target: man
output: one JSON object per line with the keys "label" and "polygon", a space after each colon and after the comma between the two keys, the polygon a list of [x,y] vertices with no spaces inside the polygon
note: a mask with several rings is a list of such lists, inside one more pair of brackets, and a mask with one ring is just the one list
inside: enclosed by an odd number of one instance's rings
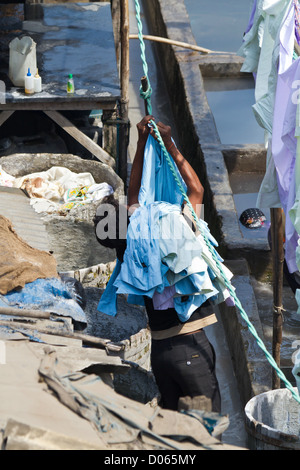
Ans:
{"label": "man", "polygon": [[[154,308],[153,299],[148,296],[143,296],[152,334],[151,365],[161,396],[161,406],[168,409],[177,410],[179,398],[187,396],[192,397],[204,395],[212,401],[212,411],[220,412],[221,404],[219,388],[215,372],[215,355],[214,350],[207,338],[203,328],[216,321],[215,315],[210,311],[208,302],[195,310],[188,320],[184,322],[180,321],[175,308],[169,306],[163,310]],[[203,199],[203,188],[196,173],[176,147],[172,139],[170,127],[158,122],[157,127],[166,148],[173,159],[187,187],[187,194],[190,202],[196,214],[200,216],[199,210]],[[145,146],[150,133],[156,139],[155,132],[151,123],[153,116],[146,116],[137,124],[138,134],[138,139],[136,152],[132,166],[128,191],[128,203],[129,215],[138,206],[143,170]],[[122,261],[126,246],[124,241],[108,239],[102,240],[98,238],[99,242],[107,246],[116,247],[118,260]],[[100,220],[96,216],[95,221],[96,227]],[[186,299],[182,297],[183,306]]]}

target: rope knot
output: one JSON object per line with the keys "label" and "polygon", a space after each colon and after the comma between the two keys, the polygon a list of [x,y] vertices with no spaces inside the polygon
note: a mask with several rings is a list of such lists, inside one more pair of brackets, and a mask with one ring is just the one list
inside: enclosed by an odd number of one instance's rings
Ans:
{"label": "rope knot", "polygon": [[152,94],[152,90],[151,86],[148,86],[147,90],[144,91],[141,85],[140,88],[140,95],[144,100],[148,99],[146,100],[150,99],[150,98]]}

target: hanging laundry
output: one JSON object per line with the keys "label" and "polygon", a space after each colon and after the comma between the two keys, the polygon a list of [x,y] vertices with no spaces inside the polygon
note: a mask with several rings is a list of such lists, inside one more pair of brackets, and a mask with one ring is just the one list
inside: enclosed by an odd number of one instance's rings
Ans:
{"label": "hanging laundry", "polygon": [[[257,123],[266,130],[267,152],[266,172],[258,194],[257,207],[282,207],[285,215],[285,259],[290,273],[299,272],[300,263],[299,242],[300,231],[299,216],[300,191],[299,186],[300,181],[299,121],[298,111],[300,74],[300,60],[298,56],[300,36],[300,10],[298,1],[272,0],[258,0],[252,27],[243,39],[243,43],[239,51],[246,59],[241,70],[256,72],[255,94],[256,102],[253,108]],[[295,298],[300,299],[299,295]]]}
{"label": "hanging laundry", "polygon": [[[122,263],[118,260],[115,270],[99,302],[98,310],[109,315],[117,315],[117,303],[116,299],[118,294],[127,294],[129,303],[144,304],[144,296],[154,299],[155,304],[159,310],[164,310],[170,305],[174,306],[180,320],[184,322],[189,318],[195,310],[209,299],[215,303],[219,303],[230,297],[222,276],[202,236],[194,232],[182,214],[182,201],[183,197],[172,175],[163,160],[157,142],[150,135],[146,145],[144,160],[144,169],[139,197],[140,205],[131,215],[127,233],[127,244]],[[199,220],[204,232],[214,247],[217,243],[210,233],[206,222]],[[232,278],[232,273],[224,267],[228,279]],[[168,175],[163,184],[160,179],[164,173]],[[175,203],[167,202],[166,199],[174,199]],[[215,250],[218,260],[223,261],[219,256]],[[157,201],[156,197],[160,197],[161,201]],[[158,165],[157,172],[154,165]]]}
{"label": "hanging laundry", "polygon": [[294,3],[295,13],[295,34],[297,42],[300,46],[300,9],[299,2],[298,0],[294,0],[293,3]]}

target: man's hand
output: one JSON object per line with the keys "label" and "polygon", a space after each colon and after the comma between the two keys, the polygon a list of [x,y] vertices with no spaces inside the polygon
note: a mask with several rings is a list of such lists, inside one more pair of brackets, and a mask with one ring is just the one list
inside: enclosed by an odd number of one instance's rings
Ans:
{"label": "man's hand", "polygon": [[[167,150],[169,149],[173,142],[172,143],[171,127],[167,125],[166,125],[159,121],[157,124],[157,128],[160,134],[165,146]],[[152,128],[150,132],[156,139],[155,131]]]}
{"label": "man's hand", "polygon": [[137,125],[138,134],[138,138],[139,142],[145,143],[151,130],[151,129],[149,126],[150,121],[155,119],[154,118],[154,117],[150,115],[148,115],[144,117],[143,118]]}

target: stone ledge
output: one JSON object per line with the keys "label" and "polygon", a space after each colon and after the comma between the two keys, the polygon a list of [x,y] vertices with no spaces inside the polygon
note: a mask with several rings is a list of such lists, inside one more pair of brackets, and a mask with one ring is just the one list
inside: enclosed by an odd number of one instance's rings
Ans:
{"label": "stone ledge", "polygon": [[[224,302],[219,307],[230,350],[239,388],[241,398],[244,405],[254,396],[264,392],[271,388],[271,368],[264,353],[258,345],[245,320],[240,313],[235,307],[227,307]],[[233,272],[234,276],[232,283],[236,290],[236,294],[256,331],[260,339],[264,342],[264,338],[263,331],[256,302],[255,294],[251,283],[249,270],[247,263],[243,258],[239,260],[226,260],[226,266]]]}

